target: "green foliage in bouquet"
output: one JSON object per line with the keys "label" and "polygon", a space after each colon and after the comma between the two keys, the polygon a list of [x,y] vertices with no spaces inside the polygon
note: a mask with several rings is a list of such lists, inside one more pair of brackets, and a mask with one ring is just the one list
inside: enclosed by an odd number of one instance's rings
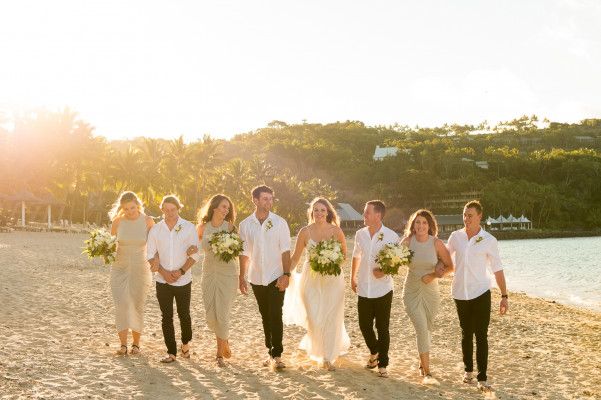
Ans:
{"label": "green foliage in bouquet", "polygon": [[333,237],[329,240],[323,240],[308,249],[310,267],[314,274],[319,273],[322,275],[331,275],[338,276],[341,272],[341,266],[344,261],[344,255],[342,249],[342,243],[337,241]]}

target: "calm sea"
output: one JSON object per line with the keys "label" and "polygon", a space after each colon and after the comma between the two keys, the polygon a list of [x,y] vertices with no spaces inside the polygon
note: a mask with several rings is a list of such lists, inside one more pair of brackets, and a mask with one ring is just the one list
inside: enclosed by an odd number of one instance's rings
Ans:
{"label": "calm sea", "polygon": [[509,291],[522,291],[529,295],[555,300],[561,303],[568,304],[601,311],[601,237],[585,237],[583,238],[533,239],[525,240],[502,240],[498,242]]}

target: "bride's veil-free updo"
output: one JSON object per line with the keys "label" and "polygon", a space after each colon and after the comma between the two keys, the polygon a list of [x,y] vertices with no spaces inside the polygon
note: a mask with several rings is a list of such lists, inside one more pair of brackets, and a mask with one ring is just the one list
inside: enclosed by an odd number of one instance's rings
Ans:
{"label": "bride's veil-free updo", "polygon": [[326,208],[328,213],[326,219],[327,222],[340,227],[340,219],[337,213],[331,204],[328,200],[324,198],[317,197],[312,200],[307,211],[308,223],[310,224],[314,222],[313,212],[313,208],[316,203],[323,204]]}
{"label": "bride's veil-free updo", "polygon": [[108,214],[112,222],[124,215],[123,208],[124,205],[129,202],[133,202],[137,204],[138,210],[141,214],[145,211],[141,200],[135,193],[130,191],[127,191],[122,193],[117,201],[113,205],[110,212]]}

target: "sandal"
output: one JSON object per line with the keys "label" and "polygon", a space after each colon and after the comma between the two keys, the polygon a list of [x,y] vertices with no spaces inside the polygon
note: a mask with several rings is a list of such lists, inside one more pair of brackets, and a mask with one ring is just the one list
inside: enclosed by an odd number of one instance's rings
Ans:
{"label": "sandal", "polygon": [[325,369],[327,369],[329,371],[336,371],[336,367],[329,361],[324,361],[323,365]]}
{"label": "sandal", "polygon": [[480,390],[484,392],[493,392],[493,390],[492,386],[487,384],[486,381],[479,381],[477,387]]}
{"label": "sandal", "polygon": [[[127,345],[124,345],[122,344],[119,350],[116,351],[116,354],[119,355],[124,356],[128,354],[128,349]],[[123,349],[123,348],[125,348],[124,352]]]}
{"label": "sandal", "polygon": [[439,382],[434,378],[433,378],[432,374],[429,373],[425,375],[422,381],[422,384],[427,385],[439,385]]}
{"label": "sandal", "polygon": [[278,369],[282,369],[287,367],[286,366],[285,363],[280,360],[276,360],[276,358],[274,358],[273,361],[274,368]]}
{"label": "sandal", "polygon": [[378,371],[377,376],[383,378],[388,378],[389,376],[388,377],[388,373],[385,369],[384,371]]}
{"label": "sandal", "polygon": [[222,356],[217,356],[215,359],[217,366],[222,367],[226,367],[227,365],[224,360]]}
{"label": "sandal", "polygon": [[420,377],[422,377],[426,376],[423,366],[420,364],[419,363],[418,370]]}
{"label": "sandal", "polygon": [[176,362],[176,357],[172,355],[168,355],[168,356],[160,360],[161,363],[165,363],[167,364],[171,363]]}
{"label": "sandal", "polygon": [[139,354],[140,352],[140,347],[137,345],[133,344],[131,349],[130,354],[135,355],[135,354]]}
{"label": "sandal", "polygon": [[379,358],[377,353],[375,359],[372,359],[372,358],[371,354],[366,365],[364,366],[368,369],[373,369],[377,367],[378,366]]}
{"label": "sandal", "polygon": [[184,358],[189,359],[191,355],[190,354],[190,348],[186,351],[183,350],[183,346],[181,347],[180,348],[181,352],[181,356]]}
{"label": "sandal", "polygon": [[462,382],[465,383],[469,384],[473,384],[477,382],[476,378],[472,376],[473,377],[468,377],[467,374],[463,376]]}
{"label": "sandal", "polygon": [[265,367],[269,367],[271,364],[271,360],[272,360],[271,356],[266,359],[266,360],[262,362],[262,366]]}

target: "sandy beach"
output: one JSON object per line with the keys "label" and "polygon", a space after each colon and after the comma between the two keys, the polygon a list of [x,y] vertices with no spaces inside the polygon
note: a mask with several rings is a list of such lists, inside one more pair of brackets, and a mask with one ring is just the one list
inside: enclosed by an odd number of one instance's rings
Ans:
{"label": "sandy beach", "polygon": [[[601,399],[601,313],[562,305],[510,291],[510,313],[504,317],[493,311],[489,333],[489,383],[495,387],[495,393],[486,395],[460,381],[462,370],[459,328],[455,308],[450,295],[450,277],[441,281],[442,302],[431,350],[432,371],[441,384],[424,386],[416,371],[417,359],[414,331],[401,302],[402,279],[397,277],[391,321],[390,379],[379,379],[374,372],[363,368],[368,352],[358,327],[355,295],[347,284],[345,323],[352,342],[352,348],[335,363],[338,371],[328,372],[309,359],[297,346],[304,333],[300,327],[284,327],[284,357],[289,367],[279,373],[259,365],[266,355],[260,318],[254,297],[238,294],[232,318],[231,346],[233,355],[228,368],[219,368],[214,364],[215,339],[206,327],[200,289],[200,262],[193,269],[192,313],[194,334],[192,344],[193,354],[190,360],[179,359],[174,365],[163,365],[158,361],[165,353],[160,324],[160,315],[153,285],[148,295],[146,310],[146,328],[140,355],[121,357],[113,355],[118,347],[109,282],[110,266],[104,266],[100,260],[89,260],[80,252],[87,235],[78,234],[13,232],[0,234],[0,265],[2,276],[0,287],[0,399],[200,399],[221,398],[280,399],[472,399],[487,398],[510,399]],[[345,269],[347,283],[350,265],[347,261]]]}

